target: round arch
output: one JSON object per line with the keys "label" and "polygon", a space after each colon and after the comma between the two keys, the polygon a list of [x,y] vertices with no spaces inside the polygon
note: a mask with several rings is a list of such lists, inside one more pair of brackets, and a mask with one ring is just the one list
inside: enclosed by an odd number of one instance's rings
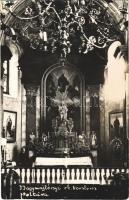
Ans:
{"label": "round arch", "polygon": [[[44,131],[45,131],[46,127],[47,113],[47,106],[48,108],[47,101],[47,91],[48,93],[47,87],[49,84],[49,82],[47,81],[50,77],[50,76],[54,74],[56,81],[55,79],[55,83],[57,87],[57,83],[62,74],[63,74],[69,77],[67,81],[69,82],[69,86],[71,86],[73,79],[77,76],[79,81],[80,81],[79,89],[80,95],[79,110],[80,108],[80,129],[81,131],[85,131],[86,127],[85,118],[85,98],[85,79],[83,75],[78,68],[68,63],[63,67],[58,63],[55,64],[51,66],[44,72],[41,83],[41,130]],[[56,93],[57,91],[58,90],[56,86]],[[57,98],[59,97],[54,97]],[[61,103],[60,101],[59,104]],[[70,79],[71,77],[71,81]],[[62,100],[63,102],[63,99]]]}
{"label": "round arch", "polygon": [[[117,4],[113,2],[109,3],[108,3],[104,0],[96,0],[96,2],[99,6],[103,7],[104,11],[108,12],[111,17],[115,20],[116,24],[116,30],[118,30],[121,34],[120,27],[121,29],[120,25],[120,21],[122,17],[121,13],[118,8]],[[20,0],[22,1],[17,1],[12,7],[11,9],[12,13],[15,13],[13,14],[11,14],[9,11],[5,18],[5,20],[4,20],[6,25],[10,26],[14,24],[17,19],[12,15],[19,15],[22,14],[24,10],[32,1],[30,0]],[[125,39],[124,33],[122,33],[122,34]],[[4,38],[5,37],[1,37],[3,41]],[[2,35],[4,34],[3,32]]]}
{"label": "round arch", "polygon": [[[121,14],[117,6],[114,2],[108,3],[104,0],[97,0],[98,5],[103,6],[104,10],[106,9],[106,11],[108,11],[111,16],[115,19],[116,23],[119,22],[120,18],[121,18]],[[31,0],[20,0],[22,1],[17,1],[12,8],[12,12],[16,12],[14,13],[19,15],[23,12],[24,8],[28,6],[31,2]],[[5,20],[8,25],[10,25],[14,19],[14,18],[10,12],[8,15],[7,15]]]}

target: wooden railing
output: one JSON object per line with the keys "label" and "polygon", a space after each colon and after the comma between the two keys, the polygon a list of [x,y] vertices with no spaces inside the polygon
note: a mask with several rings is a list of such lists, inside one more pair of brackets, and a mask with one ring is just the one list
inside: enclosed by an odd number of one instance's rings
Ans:
{"label": "wooden railing", "polygon": [[59,184],[100,184],[102,185],[107,184],[107,179],[113,175],[113,172],[119,173],[123,172],[127,173],[127,169],[109,168],[87,168],[84,166],[74,166],[70,167],[70,166],[66,168],[63,166],[53,167],[55,166],[48,166],[46,167],[40,167],[24,168],[20,168],[14,167],[13,169],[7,168],[2,168],[1,173],[4,174],[8,174],[10,170],[14,171],[18,174],[19,178],[19,183],[22,184],[28,184],[33,183],[40,184],[44,183]]}

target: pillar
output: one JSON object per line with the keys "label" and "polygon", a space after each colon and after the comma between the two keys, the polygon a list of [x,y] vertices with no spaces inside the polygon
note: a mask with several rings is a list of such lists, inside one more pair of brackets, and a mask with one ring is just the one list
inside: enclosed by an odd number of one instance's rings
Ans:
{"label": "pillar", "polygon": [[40,125],[40,86],[38,86],[37,90],[36,103],[36,137],[39,137],[41,132]]}
{"label": "pillar", "polygon": [[27,143],[29,139],[29,135],[33,132],[36,136],[36,102],[37,90],[37,86],[28,84],[26,86],[25,84],[26,94],[26,141]]}
{"label": "pillar", "polygon": [[100,87],[100,92],[99,96],[100,100],[100,141],[99,154],[98,152],[99,156],[98,155],[99,159],[99,162],[100,166],[103,166],[103,163],[105,163],[106,156],[106,152],[107,144],[106,146],[107,141],[105,130],[105,100],[104,91],[104,87],[102,84]]}
{"label": "pillar", "polygon": [[1,134],[0,132],[2,138],[3,121],[3,81],[2,80],[3,76],[3,72],[2,65],[0,65],[0,128]]}
{"label": "pillar", "polygon": [[86,135],[89,139],[90,133],[90,94],[88,88],[86,91],[86,100],[85,98],[86,102],[86,109],[85,107],[86,111]]}
{"label": "pillar", "polygon": [[[128,150],[129,142],[129,72],[127,73],[126,74],[126,131],[127,143],[127,147],[126,147]],[[128,152],[127,160],[129,163],[129,150]]]}
{"label": "pillar", "polygon": [[21,116],[22,114],[21,123],[21,133],[22,135],[21,140],[22,146],[26,146],[26,91],[23,85],[21,85],[21,105],[22,103],[21,108]]}

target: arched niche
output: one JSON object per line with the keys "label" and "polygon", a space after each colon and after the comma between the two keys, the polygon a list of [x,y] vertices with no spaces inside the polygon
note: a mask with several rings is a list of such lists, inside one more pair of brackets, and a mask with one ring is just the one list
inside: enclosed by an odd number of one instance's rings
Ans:
{"label": "arched niche", "polygon": [[[73,126],[72,131],[76,132],[78,134],[83,131],[85,131],[85,102],[83,96],[84,98],[85,90],[85,85],[84,78],[80,71],[75,67],[70,65],[66,65],[63,67],[58,64],[56,64],[47,69],[44,74],[42,79],[41,86],[41,126],[42,132],[48,133],[48,131],[51,135],[53,131],[58,130],[63,121],[67,121],[71,118],[73,122]],[[68,124],[66,125],[68,129],[69,132]],[[56,127],[54,130],[54,126]]]}

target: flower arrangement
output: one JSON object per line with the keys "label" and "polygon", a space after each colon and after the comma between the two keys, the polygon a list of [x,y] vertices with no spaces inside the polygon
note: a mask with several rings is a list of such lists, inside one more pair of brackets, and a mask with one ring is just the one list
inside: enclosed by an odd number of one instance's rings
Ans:
{"label": "flower arrangement", "polygon": [[34,151],[36,156],[45,156],[49,154],[52,154],[54,150],[54,146],[52,142],[47,140],[45,142],[43,138],[36,138],[34,142],[33,143],[29,143],[28,145],[28,149],[30,149]]}

